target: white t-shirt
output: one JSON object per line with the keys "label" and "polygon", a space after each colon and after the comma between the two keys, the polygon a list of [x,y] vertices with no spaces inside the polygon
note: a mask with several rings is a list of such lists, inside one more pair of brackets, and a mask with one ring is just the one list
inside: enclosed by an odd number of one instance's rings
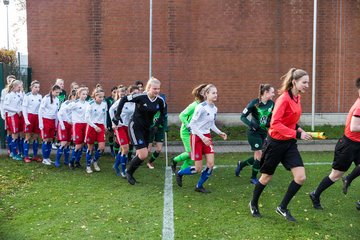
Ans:
{"label": "white t-shirt", "polygon": [[106,126],[107,116],[107,103],[104,101],[103,101],[99,104],[95,102],[97,101],[92,100],[87,107],[85,115],[86,123],[92,127],[94,128],[97,126],[94,124],[104,124],[104,126]]}
{"label": "white t-shirt", "polygon": [[189,126],[191,129],[192,134],[196,134],[198,136],[202,139],[204,138],[204,134],[208,134],[212,129],[215,133],[219,134],[222,132],[216,127],[215,122],[217,111],[217,107],[213,104],[209,104],[205,101],[196,106],[193,116],[190,122]]}

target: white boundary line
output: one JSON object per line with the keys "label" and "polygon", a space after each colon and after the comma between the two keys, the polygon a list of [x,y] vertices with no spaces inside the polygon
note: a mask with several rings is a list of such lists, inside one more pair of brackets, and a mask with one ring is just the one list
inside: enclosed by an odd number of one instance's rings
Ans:
{"label": "white boundary line", "polygon": [[171,167],[166,167],[165,170],[165,176],[164,197],[164,201],[163,218],[162,239],[165,240],[173,240],[174,238],[174,216],[173,199],[172,178],[173,180]]}
{"label": "white boundary line", "polygon": [[[308,163],[304,163],[305,166],[322,165],[330,165],[333,163],[331,162],[310,162]],[[215,165],[214,168],[227,168],[236,167],[236,165]]]}

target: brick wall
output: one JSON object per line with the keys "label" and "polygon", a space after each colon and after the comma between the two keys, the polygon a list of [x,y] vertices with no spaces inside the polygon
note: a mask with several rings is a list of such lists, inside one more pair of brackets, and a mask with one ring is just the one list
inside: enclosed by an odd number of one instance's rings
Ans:
{"label": "brick wall", "polygon": [[[198,84],[209,82],[213,83],[218,87],[219,97],[218,107],[220,112],[240,112],[250,99],[258,96],[258,84],[268,82],[278,88],[281,84],[279,78],[292,66],[305,69],[312,75],[313,0],[269,1],[228,0],[224,1],[212,0],[153,0],[153,75],[162,81],[162,91],[167,94],[170,112],[179,112],[192,101],[191,89]],[[149,75],[149,0],[133,1],[89,0],[75,1],[27,1],[29,62],[33,70],[33,78],[42,81],[42,91],[46,92],[57,77],[65,79],[67,89],[72,81],[86,84],[91,88],[98,82],[104,86],[108,93],[113,85],[124,84],[128,85],[139,79],[145,82]],[[360,29],[360,0],[318,0],[317,71],[316,112],[346,112],[357,97],[352,80],[359,75]],[[304,112],[311,112],[311,89],[302,97]]]}

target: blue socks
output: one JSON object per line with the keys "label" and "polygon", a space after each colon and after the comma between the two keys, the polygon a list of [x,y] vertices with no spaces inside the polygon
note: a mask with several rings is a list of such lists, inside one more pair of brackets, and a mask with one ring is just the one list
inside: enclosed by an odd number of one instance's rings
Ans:
{"label": "blue socks", "polygon": [[18,143],[18,139],[13,139],[11,145],[11,151],[14,157],[17,155],[17,149]]}
{"label": "blue socks", "polygon": [[119,166],[121,162],[121,157],[122,159],[121,153],[118,153],[116,156],[115,161],[113,167],[115,171],[117,176],[120,176],[120,171]]}
{"label": "blue socks", "polygon": [[69,161],[70,152],[70,148],[68,145],[65,149],[64,147],[64,164],[67,165],[68,165]]}
{"label": "blue socks", "polygon": [[80,150],[76,150],[75,155],[76,153],[75,157],[75,161],[78,163],[80,163],[80,160],[82,156],[82,149],[78,149]]}
{"label": "blue socks", "polygon": [[52,149],[52,142],[48,142],[47,145],[47,158],[50,158],[50,154]]}
{"label": "blue socks", "polygon": [[7,135],[6,140],[8,147],[9,151],[12,152],[12,140],[13,140],[11,135]]}
{"label": "blue socks", "polygon": [[39,144],[38,140],[34,140],[33,143],[33,157],[37,157]]}
{"label": "blue socks", "polygon": [[194,166],[190,166],[192,167],[188,167],[184,169],[180,170],[179,170],[178,174],[181,175],[191,175],[196,173],[196,170]]}
{"label": "blue socks", "polygon": [[46,158],[47,154],[47,144],[48,143],[44,142],[42,144],[42,155],[45,160],[47,157]]}
{"label": "blue socks", "polygon": [[121,167],[121,172],[125,174],[127,159],[127,155],[121,155],[120,161]]}
{"label": "blue socks", "polygon": [[43,142],[42,145],[42,154],[44,159],[48,159],[50,157],[51,149],[51,142]]}
{"label": "blue socks", "polygon": [[86,153],[86,164],[89,168],[91,165],[92,152],[89,150],[87,150]]}
{"label": "blue socks", "polygon": [[59,148],[57,150],[55,162],[55,167],[60,167],[60,159],[64,151],[64,147],[63,146],[59,146]]}
{"label": "blue socks", "polygon": [[95,162],[98,161],[99,157],[100,158],[102,151],[98,149],[95,151],[94,160]]}
{"label": "blue socks", "polygon": [[203,170],[201,174],[200,178],[196,186],[198,188],[202,188],[205,181],[209,178],[212,173],[212,169],[208,168],[207,166],[206,169]]}
{"label": "blue socks", "polygon": [[19,140],[19,153],[22,155],[24,155],[24,138],[20,137]]}
{"label": "blue socks", "polygon": [[23,144],[24,156],[25,158],[28,157],[29,148],[29,144],[28,141],[25,140]]}

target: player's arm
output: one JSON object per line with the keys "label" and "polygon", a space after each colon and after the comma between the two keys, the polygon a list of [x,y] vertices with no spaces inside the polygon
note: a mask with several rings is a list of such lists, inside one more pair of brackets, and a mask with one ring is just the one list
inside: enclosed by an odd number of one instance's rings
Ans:
{"label": "player's arm", "polygon": [[350,131],[353,132],[360,132],[360,109],[356,109],[353,114],[352,119],[351,117],[350,127]]}
{"label": "player's arm", "polygon": [[[115,113],[120,101],[120,99],[116,101],[110,106],[109,113],[110,120],[112,121],[113,118],[114,120]],[[113,128],[117,126],[112,122],[112,126]]]}
{"label": "player's arm", "polygon": [[22,107],[22,112],[24,119],[26,125],[29,125],[30,123],[28,119],[28,111],[27,111],[29,104],[28,97],[29,96],[25,95],[23,100]]}
{"label": "player's arm", "polygon": [[242,113],[240,118],[243,123],[248,126],[251,130],[255,131],[259,129],[261,127],[257,123],[248,119],[249,114],[253,112],[254,108],[255,108],[254,101],[251,101],[244,109]]}
{"label": "player's arm", "polygon": [[[107,114],[105,114],[104,119],[104,126],[106,130],[107,128],[106,129],[107,125],[108,112],[108,106],[109,105],[105,104],[105,111]],[[110,124],[111,126],[111,123]]]}
{"label": "player's arm", "polygon": [[60,108],[60,109],[57,113],[58,121],[62,130],[66,129],[65,128],[64,121],[66,112],[64,111],[64,107],[62,107],[66,104],[63,104]]}
{"label": "player's arm", "polygon": [[89,104],[86,109],[85,113],[85,117],[86,123],[95,129],[97,129],[97,125],[92,121],[91,114],[92,110],[92,106],[93,105]]}
{"label": "player's arm", "polygon": [[159,109],[160,115],[156,123],[155,122],[155,126],[162,126],[162,127],[164,126],[164,122],[167,114],[167,107],[164,99],[163,98],[159,98],[161,99],[159,106]]}
{"label": "player's arm", "polygon": [[197,104],[198,103],[194,102],[189,105],[179,114],[179,118],[183,125],[187,127],[188,127],[190,123],[191,119],[192,116],[194,112],[197,105]]}
{"label": "player's arm", "polygon": [[44,125],[43,127],[43,112],[46,111],[47,102],[49,98],[46,96],[44,96],[41,101],[38,112],[39,129],[43,129]]}
{"label": "player's arm", "polygon": [[200,128],[201,127],[197,124],[200,122],[202,113],[204,110],[204,108],[200,105],[198,105],[195,109],[193,116],[189,124],[189,126],[191,129],[192,133],[197,135],[198,136],[202,139],[204,139],[205,136],[201,133]]}
{"label": "player's arm", "polygon": [[121,124],[122,122],[121,116],[122,110],[126,102],[138,102],[139,98],[140,95],[141,97],[141,94],[130,94],[130,95],[122,97],[116,110],[116,112],[114,118],[112,120],[115,125],[118,125],[119,121]]}

